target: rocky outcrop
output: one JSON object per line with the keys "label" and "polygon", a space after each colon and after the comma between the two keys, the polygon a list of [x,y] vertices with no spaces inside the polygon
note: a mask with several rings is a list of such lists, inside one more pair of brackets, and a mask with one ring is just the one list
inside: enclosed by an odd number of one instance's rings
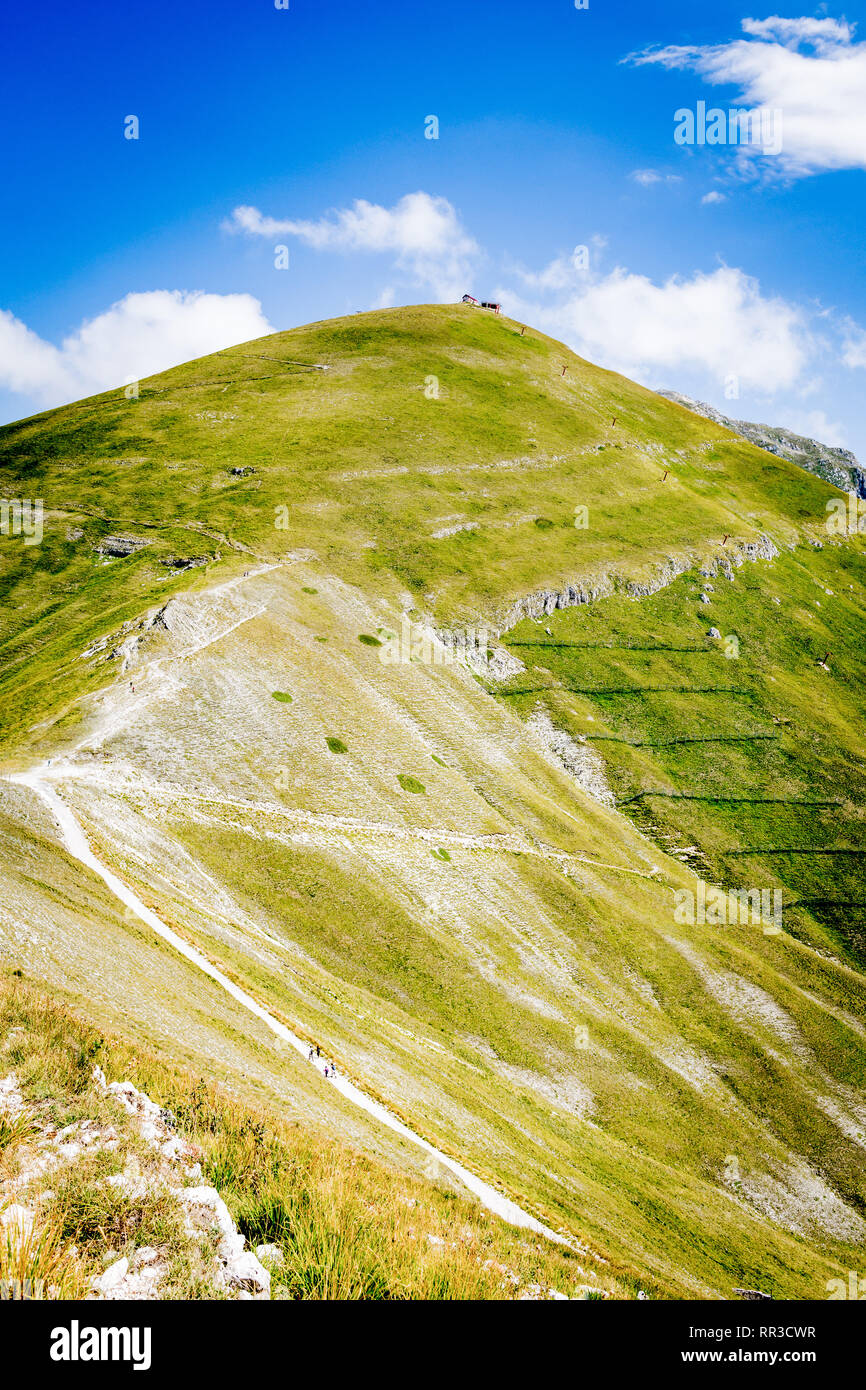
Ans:
{"label": "rocky outcrop", "polygon": [[[34,1232],[40,1233],[54,1193],[49,1190],[81,1161],[91,1161],[95,1154],[113,1154],[123,1167],[98,1181],[134,1207],[159,1199],[178,1211],[179,1223],[206,1283],[219,1295],[237,1299],[270,1299],[271,1273],[248,1247],[219,1191],[201,1183],[202,1173],[195,1149],[177,1133],[174,1116],[129,1082],[109,1082],[98,1065],[93,1072],[94,1087],[109,1104],[101,1120],[84,1119],[58,1130],[27,1107],[14,1075],[0,1079],[0,1116],[7,1124],[28,1122],[28,1133],[12,1178],[0,1184],[0,1238],[9,1248],[28,1244]],[[165,1297],[165,1286],[170,1277],[171,1249],[142,1245],[121,1255],[117,1249],[104,1252],[105,1269],[89,1278],[89,1300],[151,1300]],[[277,1246],[261,1248],[271,1266],[279,1269],[283,1255]],[[129,1118],[110,1123],[112,1103]]]}
{"label": "rocky outcrop", "polygon": [[[270,1275],[254,1254],[246,1248],[246,1238],[239,1233],[226,1204],[216,1189],[206,1186],[169,1188],[184,1209],[187,1230],[191,1238],[216,1236],[217,1267],[214,1273],[214,1282],[239,1297],[270,1298]],[[160,1107],[130,1082],[108,1083],[99,1067],[94,1070],[94,1079],[98,1087],[114,1097],[129,1114],[137,1118],[140,1136],[165,1158],[173,1161],[192,1158],[193,1151],[175,1131],[175,1121],[170,1112]],[[196,1165],[187,1169],[187,1177],[201,1176],[200,1166]],[[117,1284],[124,1283],[131,1272],[125,1269],[117,1277]],[[98,1291],[112,1271],[108,1270],[94,1286]],[[131,1292],[102,1296],[135,1297]],[[148,1277],[138,1271],[139,1280]]]}
{"label": "rocky outcrop", "polygon": [[150,544],[150,540],[146,537],[136,536],[109,535],[102,538],[94,548],[101,555],[116,558],[125,558],[136,553]]}
{"label": "rocky outcrop", "polygon": [[551,613],[558,608],[564,608],[592,602],[610,595],[615,591],[614,581],[606,577],[596,582],[584,583],[580,582],[568,583],[561,589],[542,589],[519,599],[506,611],[498,625],[498,633],[509,630],[525,617],[537,620]]}
{"label": "rocky outcrop", "polygon": [[182,570],[206,566],[211,563],[218,562],[221,556],[217,553],[189,556],[178,556],[174,555],[163,557],[158,561],[161,565],[174,570]]}
{"label": "rocky outcrop", "polygon": [[615,804],[615,799],[606,779],[604,762],[600,755],[584,741],[578,742],[565,731],[555,727],[547,710],[540,703],[530,716],[528,722],[529,726],[540,739],[550,759],[573,777],[585,792],[600,804],[613,808]]}
{"label": "rocky outcrop", "polygon": [[144,1246],[136,1250],[131,1258],[124,1257],[111,1264],[102,1275],[93,1280],[91,1297],[114,1301],[151,1300],[159,1297],[160,1284],[166,1273],[166,1264],[154,1247]]}
{"label": "rocky outcrop", "polygon": [[776,427],[735,419],[727,416],[708,404],[670,390],[661,390],[658,394],[737,434],[778,457],[784,458],[802,468],[815,474],[843,491],[854,491],[860,498],[866,498],[866,473],[853,453],[847,449],[827,445],[808,437],[798,435],[782,427]]}
{"label": "rocky outcrop", "polygon": [[214,1234],[217,1238],[217,1254],[219,1268],[216,1282],[231,1290],[240,1298],[269,1299],[271,1277],[256,1255],[246,1248],[246,1238],[238,1232],[227,1206],[216,1189],[206,1186],[197,1186],[182,1190],[177,1194],[185,1210],[190,1236]]}
{"label": "rocky outcrop", "polygon": [[489,680],[503,682],[526,671],[526,667],[523,661],[507,648],[497,645],[488,649],[485,658],[471,654],[467,658],[469,666]]}
{"label": "rocky outcrop", "polygon": [[[540,589],[517,600],[496,620],[479,629],[449,629],[435,626],[429,617],[418,629],[444,648],[449,662],[457,658],[488,680],[505,681],[526,670],[524,662],[496,641],[526,617],[538,622],[556,610],[591,603],[621,592],[636,600],[651,596],[697,566],[697,556],[682,555],[668,558],[648,579],[640,580],[614,575],[604,576],[599,580],[566,583],[561,589]],[[745,563],[777,558],[779,551],[771,537],[761,533],[755,541],[738,541],[719,549],[713,558],[700,566],[699,573],[704,580],[720,575],[733,582],[735,571]]]}
{"label": "rocky outcrop", "polygon": [[[669,558],[649,578],[642,580],[630,579],[615,575],[605,576],[594,582],[568,583],[560,589],[539,590],[516,601],[506,612],[498,624],[489,628],[490,637],[500,636],[526,617],[538,621],[556,610],[597,601],[617,593],[624,593],[633,598],[648,597],[671,584],[679,577],[696,566],[696,556],[683,555]],[[719,550],[716,556],[700,568],[701,575],[707,578],[719,573],[732,580],[734,570],[748,561],[771,560],[779,555],[778,548],[769,536],[762,534],[754,541],[739,541]]]}
{"label": "rocky outcrop", "polygon": [[[82,652],[82,659],[118,661],[120,672],[125,673],[144,659],[153,638],[168,639],[179,649],[199,649],[264,611],[262,604],[249,604],[242,592],[243,579],[237,578],[217,586],[207,594],[194,599],[176,596],[154,609],[149,610],[142,618],[129,620],[114,632],[98,639]],[[218,553],[191,557],[169,557],[164,563],[183,569],[207,564],[220,558]]]}

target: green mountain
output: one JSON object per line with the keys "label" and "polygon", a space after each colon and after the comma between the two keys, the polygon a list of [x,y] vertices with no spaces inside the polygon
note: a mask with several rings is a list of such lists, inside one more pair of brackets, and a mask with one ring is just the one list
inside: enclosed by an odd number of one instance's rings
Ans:
{"label": "green mountain", "polygon": [[672,391],[664,390],[660,394],[750,440],[761,448],[785,458],[816,474],[840,489],[853,491],[860,497],[866,496],[866,475],[854,454],[847,449],[828,445],[784,428],[730,418],[710,405]]}
{"label": "green mountain", "polygon": [[[346,1095],[180,949],[190,950],[424,1139],[565,1238],[572,1260],[618,1296],[731,1297],[737,1287],[808,1300],[859,1264],[865,1235],[863,646],[866,562],[857,526],[830,525],[845,497],[824,480],[515,323],[463,305],[387,310],[309,326],[210,356],[141,383],[0,429],[3,497],[43,501],[43,535],[0,538],[5,623],[0,654],[0,721],[5,777],[33,776],[78,820],[100,868],[82,863],[64,844],[51,799],[25,780],[0,782],[1,958],[69,1001],[88,1020],[273,1116],[362,1149],[372,1159],[429,1179],[429,1156]],[[174,944],[119,898],[104,867],[177,938]],[[452,1169],[438,1179],[467,1194]]]}

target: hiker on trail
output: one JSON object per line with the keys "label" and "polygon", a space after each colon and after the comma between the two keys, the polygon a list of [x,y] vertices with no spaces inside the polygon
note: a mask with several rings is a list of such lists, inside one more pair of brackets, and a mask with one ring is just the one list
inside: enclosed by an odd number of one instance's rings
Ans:
{"label": "hiker on trail", "polygon": [[324,1075],[326,1079],[329,1077],[329,1069],[327,1063],[326,1063],[324,1067]]}
{"label": "hiker on trail", "polygon": [[310,1046],[308,1057],[308,1060],[312,1061],[315,1055],[314,1050],[312,1046]]}
{"label": "hiker on trail", "polygon": [[318,1059],[321,1055],[320,1048],[318,1044],[316,1047],[316,1056]]}

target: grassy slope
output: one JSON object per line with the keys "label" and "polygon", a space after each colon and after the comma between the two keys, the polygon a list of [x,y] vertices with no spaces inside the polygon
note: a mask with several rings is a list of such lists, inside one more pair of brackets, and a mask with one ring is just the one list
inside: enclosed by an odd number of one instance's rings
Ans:
{"label": "grassy slope", "polygon": [[[858,1253],[839,1227],[813,1222],[797,1237],[764,1215],[790,1204],[791,1163],[809,1161],[818,1207],[840,1197],[862,1212],[862,1131],[830,1122],[826,1106],[850,1107],[863,1077],[862,978],[844,965],[852,945],[836,925],[801,912],[792,939],[674,927],[671,889],[694,880],[620,818],[594,807],[526,741],[518,716],[547,698],[557,722],[583,734],[589,710],[617,737],[696,728],[795,715],[806,730],[782,769],[768,764],[748,786],[778,775],[790,800],[816,777],[844,784],[852,827],[862,797],[855,765],[857,591],[834,614],[851,629],[829,680],[838,746],[817,732],[812,643],[823,641],[809,576],[820,562],[827,587],[843,592],[834,566],[858,564],[856,545],[818,554],[808,547],[713,581],[718,605],[695,617],[693,575],[641,604],[620,597],[545,619],[557,637],[608,644],[652,630],[655,645],[696,645],[701,656],[593,654],[581,667],[573,649],[544,650],[543,671],[511,683],[557,689],[493,699],[465,672],[386,667],[357,638],[393,621],[401,590],[438,621],[494,619],[525,593],[619,576],[646,582],[670,560],[703,559],[767,532],[782,548],[822,532],[827,485],[539,336],[464,308],[426,307],[315,325],[190,364],[145,384],[137,403],[115,394],[0,431],[6,495],[43,495],[51,514],[45,547],[3,541],[5,592],[22,606],[3,648],[4,730],[9,750],[48,746],[33,721],[68,711],[49,739],[76,731],[75,698],[115,673],[116,663],[79,658],[82,648],[181,587],[196,590],[251,563],[302,551],[316,558],[248,586],[267,611],[200,656],[181,658],[169,642],[150,651],[184,682],[166,691],[142,668],[143,707],[124,710],[116,736],[95,744],[93,781],[64,787],[102,851],[161,913],[291,1022],[304,1019],[341,1062],[428,1133],[663,1292],[729,1292],[736,1282],[808,1298]],[[175,1021],[158,1017],[134,926],[104,949],[108,904],[83,919],[39,825],[27,827],[40,873],[9,880],[43,940],[15,939],[16,959],[62,984],[76,968],[50,920],[60,907],[103,977],[95,988],[108,1018],[119,978],[132,990],[136,1029],[170,1051],[183,1031],[179,986],[168,992]],[[743,765],[618,745],[610,773],[619,796],[694,785],[747,785]],[[237,1016],[218,1025],[214,1064],[229,1078],[250,1070]],[[634,707],[561,686],[713,686],[711,695],[663,691]],[[154,543],[136,557],[104,563],[90,548],[98,534],[146,531]],[[743,637],[738,677],[750,698],[731,695],[732,666],[704,636],[710,621]],[[202,553],[221,554],[205,572],[171,576],[157,556]],[[710,813],[687,833],[708,857],[729,842]],[[517,835],[522,853],[460,845],[457,835]],[[332,814],[393,827],[394,834],[297,821]],[[287,1089],[255,1053],[255,1083],[268,1103]],[[446,864],[411,836],[428,828],[451,857]],[[184,1048],[201,1056],[207,1005]],[[328,1105],[301,1075],[303,1111]],[[776,672],[785,700],[767,703],[762,678]],[[17,804],[6,831],[13,848],[27,814]],[[767,583],[791,599],[782,627]],[[551,860],[542,847],[617,868]],[[739,1187],[723,1178],[732,1153],[744,1175]],[[426,794],[405,793],[397,775],[418,777]],[[589,506],[589,529],[574,529],[576,505]],[[433,532],[469,522],[479,528],[436,539]],[[621,873],[657,866],[661,883]],[[430,374],[440,378],[439,400],[423,395]],[[325,737],[341,737],[349,752],[328,753]],[[586,1025],[591,1046],[575,1047],[575,1029]],[[513,638],[547,639],[532,623]],[[328,363],[327,374],[291,364]],[[285,503],[289,529],[273,524]]]}
{"label": "grassy slope", "polygon": [[[100,680],[79,658],[86,646],[178,588],[207,582],[201,569],[177,575],[160,560],[210,555],[209,571],[245,564],[244,546],[268,557],[311,548],[332,572],[368,587],[405,587],[440,620],[490,618],[527,591],[619,569],[641,575],[667,559],[768,530],[782,541],[821,521],[828,486],[631,382],[583,361],[552,340],[464,306],[420,306],[311,325],[187,364],[144,382],[136,401],[119,390],[0,429],[0,480],[3,496],[43,497],[47,518],[43,545],[4,538],[0,576],[6,626],[0,652],[0,708],[4,737],[21,736],[36,718],[65,708],[71,696]],[[117,531],[148,537],[150,545],[132,558],[107,560],[93,546]],[[588,505],[592,524],[582,533],[572,526],[575,506]],[[481,527],[434,540],[434,531],[472,523]],[[438,400],[424,395],[431,375],[440,382]],[[241,478],[231,468],[255,469]]]}
{"label": "grassy slope", "polygon": [[[710,605],[699,602],[708,581],[692,573],[639,604],[619,596],[545,619],[552,637],[527,620],[508,635],[509,646],[531,666],[528,675],[511,679],[502,698],[527,713],[543,700],[558,726],[590,741],[606,760],[609,777],[624,811],[666,848],[696,847],[712,881],[732,886],[782,889],[787,928],[818,947],[838,947],[851,962],[866,961],[866,776],[863,764],[863,730],[866,707],[862,676],[862,637],[866,615],[866,566],[861,548],[838,544],[781,555],[773,565],[743,566],[732,583],[718,574],[710,584]],[[722,632],[721,640],[706,640],[710,625]]]}
{"label": "grassy slope", "polygon": [[575,1297],[594,1287],[596,1297],[629,1294],[610,1269],[588,1272],[578,1259],[544,1241],[514,1232],[438,1183],[411,1177],[328,1136],[246,1104],[199,1076],[166,1065],[151,1054],[93,1026],[55,998],[14,977],[0,976],[0,1074],[12,1069],[27,1100],[29,1125],[19,1121],[16,1132],[0,1128],[0,1208],[4,1183],[27,1171],[34,1119],[60,1128],[86,1119],[121,1131],[119,1149],[41,1175],[22,1194],[32,1203],[41,1189],[44,1193],[36,1235],[19,1254],[0,1243],[0,1276],[58,1284],[61,1297],[85,1297],[90,1277],[102,1273],[105,1251],[130,1257],[139,1246],[154,1245],[167,1252],[170,1267],[163,1298],[220,1297],[191,1256],[178,1211],[151,1180],[143,1200],[122,1199],[105,1186],[105,1177],[122,1171],[131,1153],[147,1167],[148,1150],[132,1136],[120,1106],[93,1090],[93,1065],[100,1064],[111,1081],[131,1081],[175,1115],[178,1132],[198,1150],[204,1183],[217,1187],[251,1246],[268,1241],[280,1246],[285,1262],[273,1275],[272,1297],[290,1299],[445,1299],[512,1298],[534,1285]]}

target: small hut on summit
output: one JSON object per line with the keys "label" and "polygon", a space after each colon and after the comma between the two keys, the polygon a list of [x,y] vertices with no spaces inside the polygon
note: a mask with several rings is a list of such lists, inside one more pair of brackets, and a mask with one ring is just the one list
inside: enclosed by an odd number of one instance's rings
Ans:
{"label": "small hut on summit", "polygon": [[494,311],[495,313],[499,314],[501,310],[501,304],[496,302],[488,301],[479,301],[470,294],[464,294],[462,298],[462,302]]}

